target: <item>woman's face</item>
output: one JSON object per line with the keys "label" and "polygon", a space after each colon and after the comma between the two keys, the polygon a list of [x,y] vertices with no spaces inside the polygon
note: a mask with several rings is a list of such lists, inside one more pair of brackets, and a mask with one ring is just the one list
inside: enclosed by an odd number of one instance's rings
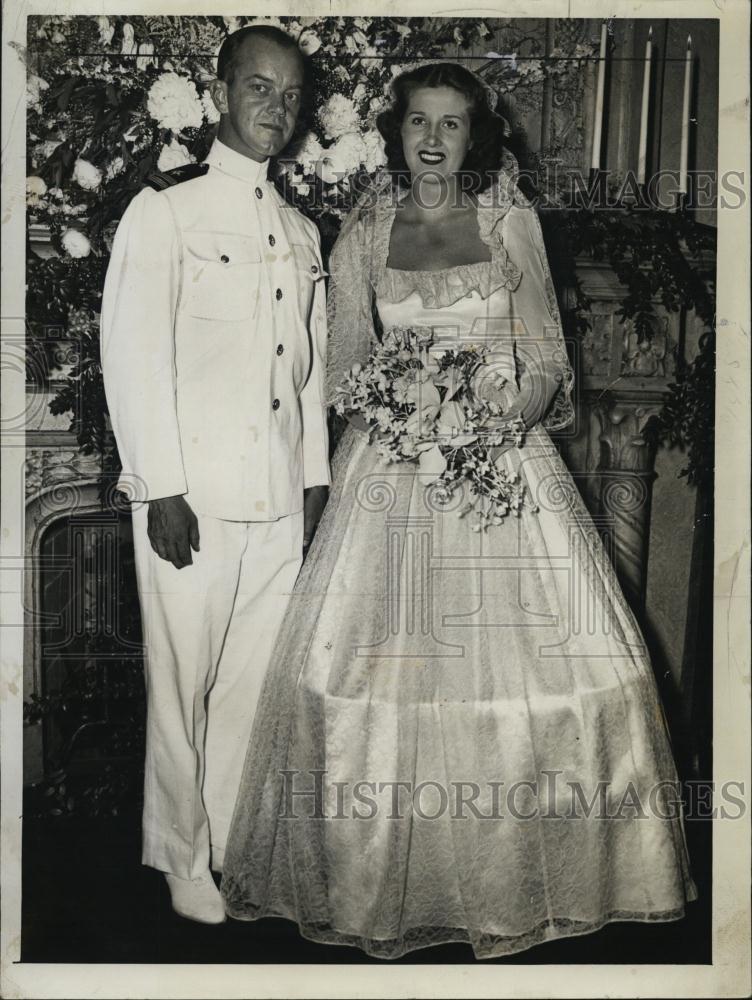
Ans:
{"label": "woman's face", "polygon": [[425,87],[414,90],[410,96],[401,129],[401,135],[405,159],[414,180],[418,177],[422,180],[444,182],[461,169],[471,144],[470,135],[471,127],[470,106],[466,97],[452,87],[443,86],[433,88]]}

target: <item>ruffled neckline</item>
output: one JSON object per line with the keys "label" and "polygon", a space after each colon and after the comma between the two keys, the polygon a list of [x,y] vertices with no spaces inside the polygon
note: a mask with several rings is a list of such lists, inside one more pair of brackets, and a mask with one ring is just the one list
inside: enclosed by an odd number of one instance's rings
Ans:
{"label": "ruffled neckline", "polygon": [[375,228],[377,264],[374,275],[376,295],[384,301],[395,305],[417,292],[425,308],[443,308],[451,305],[475,291],[485,300],[500,288],[515,289],[521,279],[521,272],[510,258],[504,245],[501,222],[514,202],[514,188],[500,184],[479,195],[477,217],[480,239],[489,247],[491,254],[490,260],[457,265],[447,268],[432,270],[405,270],[387,266],[392,227],[397,207],[393,202],[382,206],[383,217]]}

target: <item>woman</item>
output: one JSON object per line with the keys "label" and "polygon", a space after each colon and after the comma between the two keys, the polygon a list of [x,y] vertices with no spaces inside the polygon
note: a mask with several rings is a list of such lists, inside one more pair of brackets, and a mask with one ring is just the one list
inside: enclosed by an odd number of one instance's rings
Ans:
{"label": "woman", "polygon": [[352,365],[365,360],[376,341],[373,314],[382,330],[430,328],[436,349],[483,341],[496,374],[505,374],[504,417],[521,416],[528,429],[523,447],[500,447],[495,461],[520,475],[532,500],[518,517],[476,533],[451,504],[441,507],[412,463],[383,467],[364,433],[351,425],[336,450],[332,494],[295,591],[259,707],[225,861],[222,888],[228,913],[242,920],[274,915],[291,918],[312,940],[353,945],[385,959],[431,944],[469,941],[478,959],[510,954],[545,940],[592,931],[612,920],[676,920],[696,891],[690,875],[681,820],[670,793],[676,775],[651,668],[635,621],[625,602],[593,525],[545,429],[565,427],[572,418],[570,370],[537,217],[500,165],[503,133],[480,80],[457,64],[437,64],[410,71],[394,81],[394,106],[380,118],[393,184],[349,217],[331,256],[329,392]]}

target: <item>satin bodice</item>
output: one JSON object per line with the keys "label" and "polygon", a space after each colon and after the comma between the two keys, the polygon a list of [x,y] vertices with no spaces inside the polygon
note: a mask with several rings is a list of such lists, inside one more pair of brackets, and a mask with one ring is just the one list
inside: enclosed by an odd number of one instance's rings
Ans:
{"label": "satin bodice", "polygon": [[[499,287],[484,299],[477,290],[458,289],[459,297],[449,304],[433,305],[425,304],[431,299],[416,283],[415,288],[399,301],[391,301],[389,295],[391,288],[384,289],[382,284],[377,291],[376,306],[383,329],[387,331],[395,327],[431,328],[434,333],[435,342],[444,346],[452,346],[489,338],[511,338],[510,320],[512,315],[511,295],[507,287]],[[441,275],[440,281],[451,276],[451,271],[462,271],[461,267],[450,271],[434,272],[392,272],[401,275],[420,276],[419,280]],[[385,277],[389,278],[392,269],[387,267]],[[470,267],[484,267],[483,263]]]}

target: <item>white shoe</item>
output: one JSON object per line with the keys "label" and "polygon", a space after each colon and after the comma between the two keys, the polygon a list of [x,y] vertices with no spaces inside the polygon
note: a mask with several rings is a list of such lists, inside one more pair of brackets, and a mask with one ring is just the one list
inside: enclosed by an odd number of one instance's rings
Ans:
{"label": "white shoe", "polygon": [[223,900],[209,872],[192,879],[182,879],[170,873],[164,873],[170,891],[173,910],[179,915],[192,920],[208,924],[219,924],[226,920]]}

